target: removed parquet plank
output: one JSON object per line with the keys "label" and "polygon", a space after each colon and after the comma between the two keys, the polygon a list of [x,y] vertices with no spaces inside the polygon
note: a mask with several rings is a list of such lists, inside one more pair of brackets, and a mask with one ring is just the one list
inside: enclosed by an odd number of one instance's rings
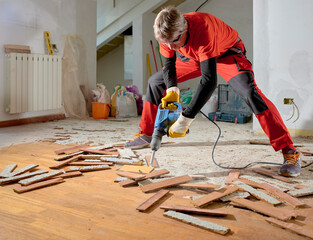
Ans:
{"label": "removed parquet plank", "polygon": [[201,209],[192,207],[182,206],[171,206],[163,205],[159,208],[166,210],[171,210],[179,212],[183,212],[197,214],[205,215],[216,216],[227,216],[228,214],[222,211],[207,209]]}
{"label": "removed parquet plank", "polygon": [[[151,158],[151,155],[145,155],[145,159],[147,166],[149,166]],[[158,168],[160,167],[158,163],[156,158],[154,157],[152,164],[153,167]]]}
{"label": "removed parquet plank", "polygon": [[226,180],[225,179],[225,184],[228,185],[230,185],[233,181],[238,179],[240,175],[240,170],[231,170],[229,173],[229,174]]}
{"label": "removed parquet plank", "polygon": [[183,183],[185,184],[181,184],[177,185],[180,187],[191,188],[208,189],[215,189],[219,187],[220,187],[220,185],[212,184],[196,183]]}
{"label": "removed parquet plank", "polygon": [[303,227],[293,223],[288,223],[272,218],[266,218],[266,221],[270,223],[280,227],[291,231],[303,236],[313,239],[313,231],[308,229],[304,228]]}
{"label": "removed parquet plank", "polygon": [[286,210],[288,209],[279,208],[272,206],[269,205],[263,202],[257,201],[259,202],[254,202],[249,200],[238,197],[234,197],[230,199],[230,201],[245,207],[252,210],[263,214],[269,216],[285,221],[296,217],[297,215],[294,211]]}
{"label": "removed parquet plank", "polygon": [[[104,157],[104,155],[102,154],[81,154],[80,157],[82,159],[96,159],[100,160],[101,157]],[[111,155],[106,155],[105,157],[109,157],[107,158],[113,157],[113,158],[117,156]]]}
{"label": "removed parquet plank", "polygon": [[28,173],[23,174],[12,177],[4,178],[5,179],[0,179],[0,185],[3,184],[4,184],[17,181],[27,178],[37,175],[43,174],[49,172],[45,170],[39,170],[39,171]]}
{"label": "removed parquet plank", "polygon": [[255,168],[251,170],[253,171],[260,174],[273,178],[274,178],[281,181],[289,183],[291,183],[295,181],[289,178],[278,175],[262,169],[256,168]]}
{"label": "removed parquet plank", "polygon": [[82,174],[82,172],[78,171],[72,171],[70,172],[66,172],[54,177],[52,177],[52,179],[59,178],[64,178],[62,179],[66,178],[69,178],[79,176],[83,175]]}
{"label": "removed parquet plank", "polygon": [[10,176],[11,177],[21,174],[22,174],[35,168],[39,166],[38,164],[31,164],[27,166],[11,173]]}
{"label": "removed parquet plank", "polygon": [[20,182],[17,182],[24,186],[27,185],[28,185],[45,180],[61,174],[64,172],[57,170],[55,171],[39,175],[37,175],[33,177],[18,181]]}
{"label": "removed parquet plank", "polygon": [[182,213],[170,210],[165,212],[164,211],[164,216],[166,216],[192,225],[195,226],[223,235],[227,234],[230,230],[230,229],[221,225],[216,224],[211,222],[205,221],[195,217]]}
{"label": "removed parquet plank", "polygon": [[129,165],[125,165],[123,166],[118,170],[121,171],[126,171],[131,172],[140,173],[144,174],[152,172],[154,169],[154,167],[144,166],[139,166]]}
{"label": "removed parquet plank", "polygon": [[294,197],[300,197],[304,196],[313,195],[313,187],[308,187],[310,188],[297,189],[297,190],[290,191],[287,193]]}
{"label": "removed parquet plank", "polygon": [[118,152],[108,151],[98,150],[87,148],[82,148],[79,150],[86,152],[94,154],[110,155],[119,156],[119,153]]}
{"label": "removed parquet plank", "polygon": [[271,204],[274,205],[282,204],[281,203],[281,201],[279,201],[276,199],[268,195],[267,194],[257,190],[254,188],[240,181],[235,181],[232,183],[236,185],[242,190],[248,192],[256,198]]}
{"label": "removed parquet plank", "polygon": [[168,193],[169,193],[169,190],[165,190],[163,189],[159,191],[136,208],[136,210],[141,211],[142,211],[142,212],[147,210],[151,207],[156,203]]}
{"label": "removed parquet plank", "polygon": [[173,186],[181,184],[192,180],[192,178],[191,177],[187,175],[183,175],[183,176],[176,177],[169,179],[163,180],[158,182],[152,183],[142,186],[140,186],[142,191],[146,193],[147,192],[149,192]]}
{"label": "removed parquet plank", "polygon": [[123,177],[127,177],[137,181],[140,180],[144,179],[145,177],[145,175],[144,174],[140,174],[131,172],[127,172],[118,171],[116,172],[117,174],[118,175]]}
{"label": "removed parquet plank", "polygon": [[13,170],[17,167],[17,164],[10,164],[8,165],[4,168],[0,174],[0,177],[10,177],[10,174],[11,176]]}
{"label": "removed parquet plank", "polygon": [[46,187],[49,186],[63,182],[64,182],[64,179],[62,178],[54,178],[56,179],[51,179],[37,183],[29,185],[30,186],[23,186],[15,188],[13,190],[18,193],[22,193],[33,190],[40,188]]}
{"label": "removed parquet plank", "polygon": [[260,186],[268,192],[278,197],[282,200],[285,201],[292,206],[296,208],[305,206],[306,204],[301,201],[298,199],[293,197],[278,189],[274,187],[269,184],[265,183],[261,183]]}
{"label": "removed parquet plank", "polygon": [[69,168],[69,171],[82,171],[84,172],[91,171],[104,170],[111,169],[111,167],[107,165],[93,165],[95,166],[90,166],[78,167],[74,166]]}
{"label": "removed parquet plank", "polygon": [[99,159],[103,161],[112,162],[117,164],[130,165],[141,165],[141,161],[137,159],[133,160],[135,159],[131,159],[115,158],[102,157]]}
{"label": "removed parquet plank", "polygon": [[300,184],[297,185],[293,187],[296,189],[300,189],[309,188],[309,186]]}
{"label": "removed parquet plank", "polygon": [[80,157],[81,156],[78,155],[74,156],[57,164],[53,166],[49,167],[52,169],[57,169],[63,167],[72,162],[77,161]]}
{"label": "removed parquet plank", "polygon": [[103,162],[99,161],[101,162],[73,162],[66,164],[69,166],[85,166],[100,165],[107,165],[111,166],[114,164],[111,162]]}
{"label": "removed parquet plank", "polygon": [[83,145],[76,146],[64,148],[56,150],[55,149],[55,153],[58,155],[63,154],[72,154],[77,152],[80,151],[81,148],[84,148],[89,146],[85,144]]}
{"label": "removed parquet plank", "polygon": [[313,156],[313,151],[312,151],[302,148],[298,147],[300,148],[297,148],[298,151],[305,155],[309,156]]}
{"label": "removed parquet plank", "polygon": [[85,152],[82,151],[80,151],[78,152],[66,155],[60,157],[54,158],[54,160],[59,161],[65,160],[70,158],[74,156],[80,155],[81,154]]}
{"label": "removed parquet plank", "polygon": [[219,199],[236,191],[239,189],[237,186],[228,186],[226,187],[221,189],[205,195],[199,198],[192,201],[193,204],[198,207],[203,207],[209,204],[214,201]]}
{"label": "removed parquet plank", "polygon": [[[158,177],[162,175],[170,173],[169,172],[169,171],[165,169],[161,169],[161,170],[154,171],[145,175],[145,178],[141,180],[146,180],[150,178],[153,178]],[[126,180],[122,181],[121,180],[120,185],[123,187],[131,186],[137,184],[137,181],[130,179]]]}
{"label": "removed parquet plank", "polygon": [[127,148],[118,148],[118,152],[121,157],[123,158],[127,158],[129,159],[138,157],[136,155],[131,149]]}

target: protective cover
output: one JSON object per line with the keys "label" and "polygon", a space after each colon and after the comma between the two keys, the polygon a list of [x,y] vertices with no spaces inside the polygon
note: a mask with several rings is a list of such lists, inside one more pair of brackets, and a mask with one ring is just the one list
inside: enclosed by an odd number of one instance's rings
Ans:
{"label": "protective cover", "polygon": [[64,38],[64,45],[62,67],[62,95],[64,107],[67,117],[78,118],[83,119],[88,118],[91,113],[91,92],[88,83],[86,49],[85,43],[81,37],[77,35],[66,35]]}

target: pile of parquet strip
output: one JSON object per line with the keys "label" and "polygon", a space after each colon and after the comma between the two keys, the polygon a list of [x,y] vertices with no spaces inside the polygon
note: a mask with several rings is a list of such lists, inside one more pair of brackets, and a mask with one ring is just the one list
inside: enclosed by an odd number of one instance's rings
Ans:
{"label": "pile of parquet strip", "polygon": [[[112,169],[113,165],[117,164],[120,168],[115,168],[117,177],[114,181],[119,183],[121,187],[138,186],[145,193],[156,193],[137,207],[138,211],[145,212],[153,206],[157,205],[161,198],[182,188],[205,190],[206,194],[191,198],[191,206],[173,206],[163,205],[159,207],[164,210],[164,216],[183,222],[220,234],[225,235],[231,231],[230,226],[224,226],[192,216],[192,214],[198,214],[217,217],[224,217],[229,215],[224,211],[223,207],[231,205],[235,207],[251,210],[262,215],[267,222],[289,230],[303,236],[313,239],[313,222],[305,226],[301,223],[296,221],[289,221],[298,217],[298,209],[309,207],[299,198],[301,197],[313,195],[313,187],[301,185],[294,185],[294,180],[280,176],[262,168],[253,168],[253,172],[267,177],[257,177],[249,175],[241,175],[241,171],[231,170],[226,180],[222,186],[205,182],[201,183],[194,181],[206,177],[197,175],[190,175],[174,176],[170,175],[168,170],[159,168],[155,159],[153,166],[148,166],[149,156],[145,160],[139,158],[132,150],[124,148],[123,145],[116,145],[112,145],[92,147],[85,145],[61,149],[54,152],[61,156],[55,157],[55,161],[50,168],[54,171],[35,170],[39,165],[33,164],[15,171],[16,164],[9,164],[0,174],[0,185],[17,182],[22,186],[12,189],[16,192],[20,193],[64,182],[64,178],[79,176],[85,171],[91,171]],[[218,202],[225,203],[219,209],[214,205]],[[292,206],[293,210],[282,207],[286,205]]]}
{"label": "pile of parquet strip", "polygon": [[[226,202],[224,206],[231,205],[240,209],[246,209],[251,210],[264,216],[265,220],[272,224],[291,231],[303,236],[313,239],[313,221],[305,226],[302,222],[297,222],[298,210],[309,206],[298,198],[313,195],[313,187],[301,185],[295,185],[296,180],[284,177],[262,168],[256,168],[250,169],[255,173],[260,174],[266,178],[247,175],[241,175],[239,170],[231,170],[223,186],[206,183],[193,182],[195,178],[199,178],[201,176],[188,176],[190,175],[164,177],[169,173],[166,169],[154,170],[145,174],[141,171],[142,167],[137,166],[137,168],[129,169],[129,172],[120,173],[121,168],[116,174],[126,177],[126,179],[117,178],[116,181],[123,187],[138,185],[144,193],[153,192],[157,192],[137,207],[138,211],[145,212],[153,206],[157,204],[159,200],[171,192],[169,189],[185,188],[203,190],[211,190],[207,194],[191,198],[192,207],[188,206],[171,206],[163,205],[159,207],[165,210],[164,216],[168,217],[220,234],[225,235],[231,231],[230,227],[220,225],[191,216],[191,214],[198,214],[219,217],[223,217],[228,216],[222,208],[216,209],[215,203],[220,202]],[[283,207],[287,205],[292,206],[293,210]],[[164,178],[152,180],[159,177]],[[278,185],[277,180],[280,182]],[[293,219],[293,222],[289,221]]]}

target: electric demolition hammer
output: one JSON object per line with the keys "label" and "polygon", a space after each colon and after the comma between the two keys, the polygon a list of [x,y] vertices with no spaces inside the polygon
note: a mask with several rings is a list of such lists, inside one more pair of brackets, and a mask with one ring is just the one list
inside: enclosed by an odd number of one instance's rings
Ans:
{"label": "electric demolition hammer", "polygon": [[182,106],[181,104],[177,102],[172,102],[174,103],[170,103],[164,108],[162,108],[162,104],[159,104],[158,109],[157,115],[155,120],[154,129],[151,142],[150,144],[152,152],[152,153],[149,165],[152,166],[153,161],[155,154],[155,152],[159,149],[161,144],[162,138],[166,133],[167,135],[169,129],[179,117],[182,111]]}

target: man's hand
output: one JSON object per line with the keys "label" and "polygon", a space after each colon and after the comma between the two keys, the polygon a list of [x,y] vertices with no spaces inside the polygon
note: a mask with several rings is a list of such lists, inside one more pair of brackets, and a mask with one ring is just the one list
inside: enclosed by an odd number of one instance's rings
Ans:
{"label": "man's hand", "polygon": [[179,102],[179,97],[180,91],[178,87],[170,87],[172,88],[168,88],[166,92],[167,92],[166,96],[161,99],[162,104],[162,108],[165,108],[166,107],[168,103],[173,102]]}
{"label": "man's hand", "polygon": [[173,138],[184,137],[186,134],[188,130],[190,125],[194,119],[189,118],[185,117],[181,114],[180,116],[174,124],[170,127],[169,132],[169,136]]}

